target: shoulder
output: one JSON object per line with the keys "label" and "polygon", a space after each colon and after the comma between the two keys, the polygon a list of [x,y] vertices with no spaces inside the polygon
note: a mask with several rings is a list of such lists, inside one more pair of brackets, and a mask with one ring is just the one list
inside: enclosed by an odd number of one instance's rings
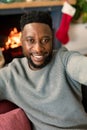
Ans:
{"label": "shoulder", "polygon": [[63,56],[67,51],[68,53],[68,49],[64,47],[62,47],[56,50],[53,50],[53,54],[56,55],[61,56],[62,55]]}
{"label": "shoulder", "polygon": [[69,61],[73,58],[77,56],[79,56],[83,55],[76,51],[70,51],[66,48],[64,47],[59,48],[58,50],[54,50],[54,54],[55,60],[59,62],[59,59],[61,63],[65,66],[67,65],[68,61]]}
{"label": "shoulder", "polygon": [[67,63],[69,59],[70,60],[73,56],[74,57],[82,55],[77,51],[74,51],[70,50],[70,52],[67,48],[63,47],[62,47],[59,52],[60,57],[63,63]]}
{"label": "shoulder", "polygon": [[11,62],[5,66],[0,70],[0,74],[1,73],[8,75],[14,72],[16,73],[17,71],[19,73],[23,68],[25,63],[27,63],[26,60],[26,58],[24,57],[22,58],[16,58],[11,61],[13,62]]}
{"label": "shoulder", "polygon": [[26,58],[24,57],[22,58],[16,58],[12,60],[13,61],[6,66],[18,66],[25,63],[26,62]]}
{"label": "shoulder", "polygon": [[53,51],[53,55],[54,55],[57,61],[58,58],[58,60],[61,59],[61,60],[65,57],[66,53],[69,53],[67,49],[68,48],[62,47],[58,49]]}

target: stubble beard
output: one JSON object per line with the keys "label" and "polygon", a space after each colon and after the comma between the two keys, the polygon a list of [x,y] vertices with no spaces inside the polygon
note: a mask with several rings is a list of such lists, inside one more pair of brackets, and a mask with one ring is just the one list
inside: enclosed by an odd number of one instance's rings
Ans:
{"label": "stubble beard", "polygon": [[44,67],[51,61],[52,57],[52,52],[47,56],[46,56],[43,64],[39,65],[35,64],[32,60],[31,57],[27,57],[29,66],[31,67],[29,68],[40,69]]}

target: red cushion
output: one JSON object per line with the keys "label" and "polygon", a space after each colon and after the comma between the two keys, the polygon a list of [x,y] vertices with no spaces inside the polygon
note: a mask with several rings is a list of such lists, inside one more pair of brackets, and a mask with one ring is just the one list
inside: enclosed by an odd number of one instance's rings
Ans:
{"label": "red cushion", "polygon": [[0,130],[31,130],[30,123],[26,115],[22,109],[18,108],[15,109],[9,112],[2,114],[0,114]]}
{"label": "red cushion", "polygon": [[5,113],[16,108],[17,108],[17,106],[11,102],[6,100],[2,100],[4,101],[0,101],[0,114],[3,113]]}

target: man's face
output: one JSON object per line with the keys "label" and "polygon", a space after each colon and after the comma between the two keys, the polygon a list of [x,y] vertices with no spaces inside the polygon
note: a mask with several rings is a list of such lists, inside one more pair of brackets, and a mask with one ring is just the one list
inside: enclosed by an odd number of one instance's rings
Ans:
{"label": "man's face", "polygon": [[22,30],[22,35],[21,39],[23,51],[24,55],[27,57],[29,64],[30,68],[34,70],[40,69],[49,63],[52,57],[52,46],[53,42],[52,44],[53,38],[52,31],[48,25],[47,24],[39,23],[30,23],[26,25],[25,24],[23,31]]}

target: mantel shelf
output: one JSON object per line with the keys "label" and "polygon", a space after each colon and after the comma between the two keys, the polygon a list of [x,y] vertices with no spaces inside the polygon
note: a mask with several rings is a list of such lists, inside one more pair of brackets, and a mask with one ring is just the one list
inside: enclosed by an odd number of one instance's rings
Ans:
{"label": "mantel shelf", "polygon": [[[11,9],[24,8],[29,8],[42,7],[48,7],[55,6],[59,6],[63,5],[63,4],[65,0],[57,0],[53,1],[39,1],[25,2],[21,2],[7,3],[0,3],[0,10],[5,9],[3,10],[7,9]],[[68,0],[70,4],[75,4],[76,2],[76,0]]]}

